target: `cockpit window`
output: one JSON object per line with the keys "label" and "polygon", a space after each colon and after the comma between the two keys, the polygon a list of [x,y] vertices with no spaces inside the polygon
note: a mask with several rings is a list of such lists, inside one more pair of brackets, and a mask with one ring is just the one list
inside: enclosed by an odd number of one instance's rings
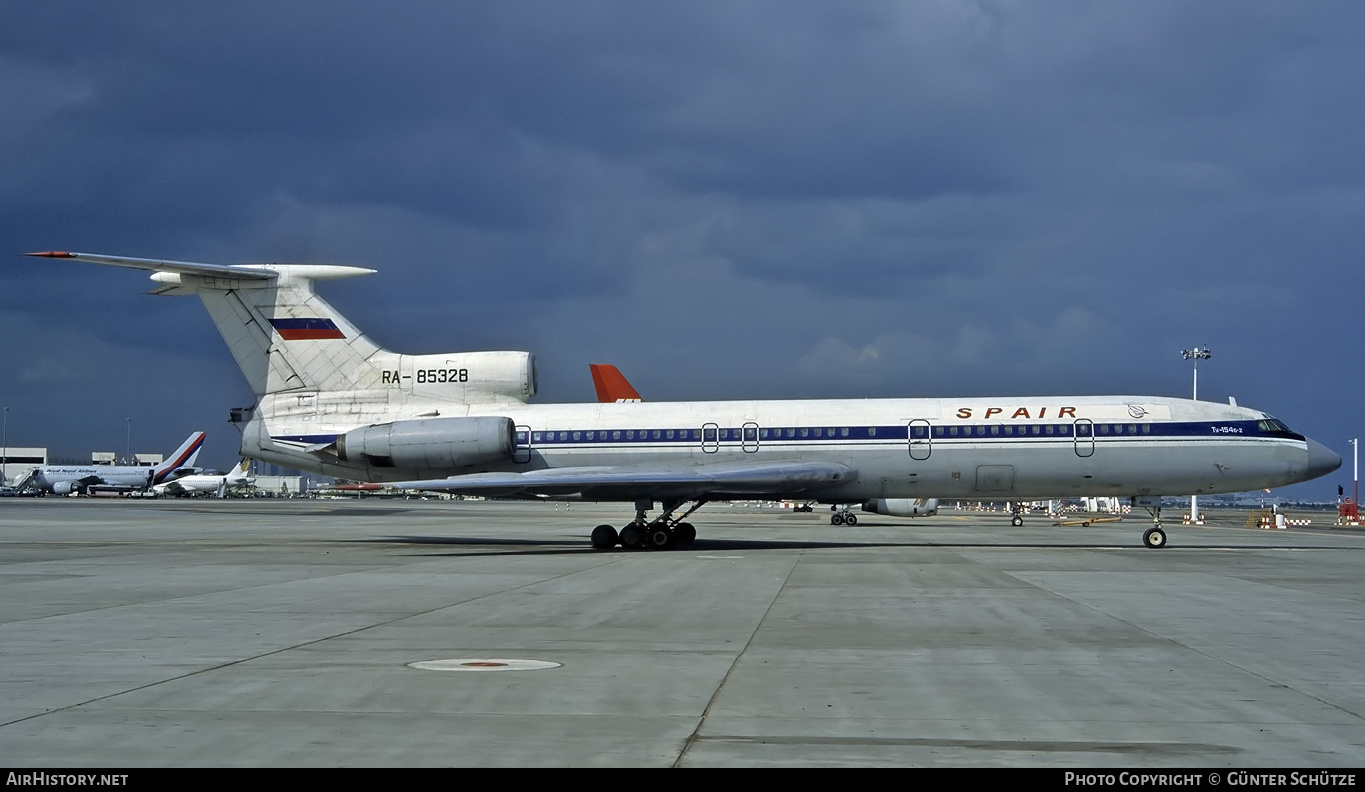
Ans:
{"label": "cockpit window", "polygon": [[1272,417],[1267,417],[1258,422],[1258,428],[1264,432],[1291,432],[1291,430],[1282,422]]}

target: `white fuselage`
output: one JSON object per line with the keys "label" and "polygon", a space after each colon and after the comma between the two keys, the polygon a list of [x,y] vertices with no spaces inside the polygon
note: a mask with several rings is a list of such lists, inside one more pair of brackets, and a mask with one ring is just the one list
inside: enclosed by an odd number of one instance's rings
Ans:
{"label": "white fuselage", "polygon": [[[685,466],[735,462],[788,460],[836,462],[857,471],[855,478],[818,492],[820,501],[851,501],[875,498],[945,498],[1025,500],[1055,497],[1207,494],[1280,486],[1304,479],[1309,463],[1305,438],[1287,431],[1263,431],[1264,413],[1236,406],[1157,397],[1035,397],[708,402],[463,406],[448,406],[443,415],[508,417],[517,425],[516,452],[511,459],[464,469],[401,468],[346,464],[308,450],[358,426],[408,419],[412,416],[335,411],[298,422],[299,415],[252,417],[243,436],[244,455],[318,473],[372,481],[402,481],[487,471],[517,471],[590,466]],[[766,497],[803,494],[798,488],[788,493],[760,493]]]}
{"label": "white fuselage", "polygon": [[215,475],[193,474],[184,476],[153,487],[153,490],[160,494],[184,494],[200,492],[217,492],[224,489],[231,489],[248,485],[251,481],[246,475],[239,472]]}

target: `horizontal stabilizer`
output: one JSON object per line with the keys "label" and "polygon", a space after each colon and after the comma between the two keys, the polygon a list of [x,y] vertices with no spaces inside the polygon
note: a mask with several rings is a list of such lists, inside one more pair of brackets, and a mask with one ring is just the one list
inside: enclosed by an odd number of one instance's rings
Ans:
{"label": "horizontal stabilizer", "polygon": [[57,251],[49,251],[24,254],[29,256],[72,260],[158,272],[170,272],[211,277],[227,277],[245,279],[269,280],[277,277],[277,273],[257,265],[222,265],[136,258]]}
{"label": "horizontal stabilizer", "polygon": [[156,291],[167,292],[179,285],[175,275],[188,275],[208,279],[226,279],[267,281],[289,276],[313,280],[323,280],[343,278],[374,273],[374,269],[340,265],[316,264],[286,264],[282,263],[229,265],[137,258],[60,251],[48,251],[24,254],[33,257],[70,260],[136,269],[159,273],[153,278],[164,285]]}

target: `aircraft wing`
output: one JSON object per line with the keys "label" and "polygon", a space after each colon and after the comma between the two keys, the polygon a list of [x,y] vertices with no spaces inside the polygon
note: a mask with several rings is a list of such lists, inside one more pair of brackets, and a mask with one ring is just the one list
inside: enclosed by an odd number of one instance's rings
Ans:
{"label": "aircraft wing", "polygon": [[729,463],[706,465],[628,465],[542,469],[524,472],[478,473],[424,481],[388,482],[394,488],[429,490],[492,497],[508,497],[532,495],[555,496],[579,495],[586,500],[644,498],[657,500],[679,498],[751,497],[756,498],[788,496],[849,482],[857,476],[852,468],[838,463],[802,461],[786,461],[755,464]]}

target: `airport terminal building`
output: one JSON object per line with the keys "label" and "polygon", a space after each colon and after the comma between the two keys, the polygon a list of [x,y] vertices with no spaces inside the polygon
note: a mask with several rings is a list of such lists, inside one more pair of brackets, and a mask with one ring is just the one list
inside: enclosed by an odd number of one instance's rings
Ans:
{"label": "airport terminal building", "polygon": [[48,465],[47,448],[22,447],[7,447],[0,454],[0,470],[3,474],[3,483],[7,484],[16,481],[29,473],[33,468]]}

